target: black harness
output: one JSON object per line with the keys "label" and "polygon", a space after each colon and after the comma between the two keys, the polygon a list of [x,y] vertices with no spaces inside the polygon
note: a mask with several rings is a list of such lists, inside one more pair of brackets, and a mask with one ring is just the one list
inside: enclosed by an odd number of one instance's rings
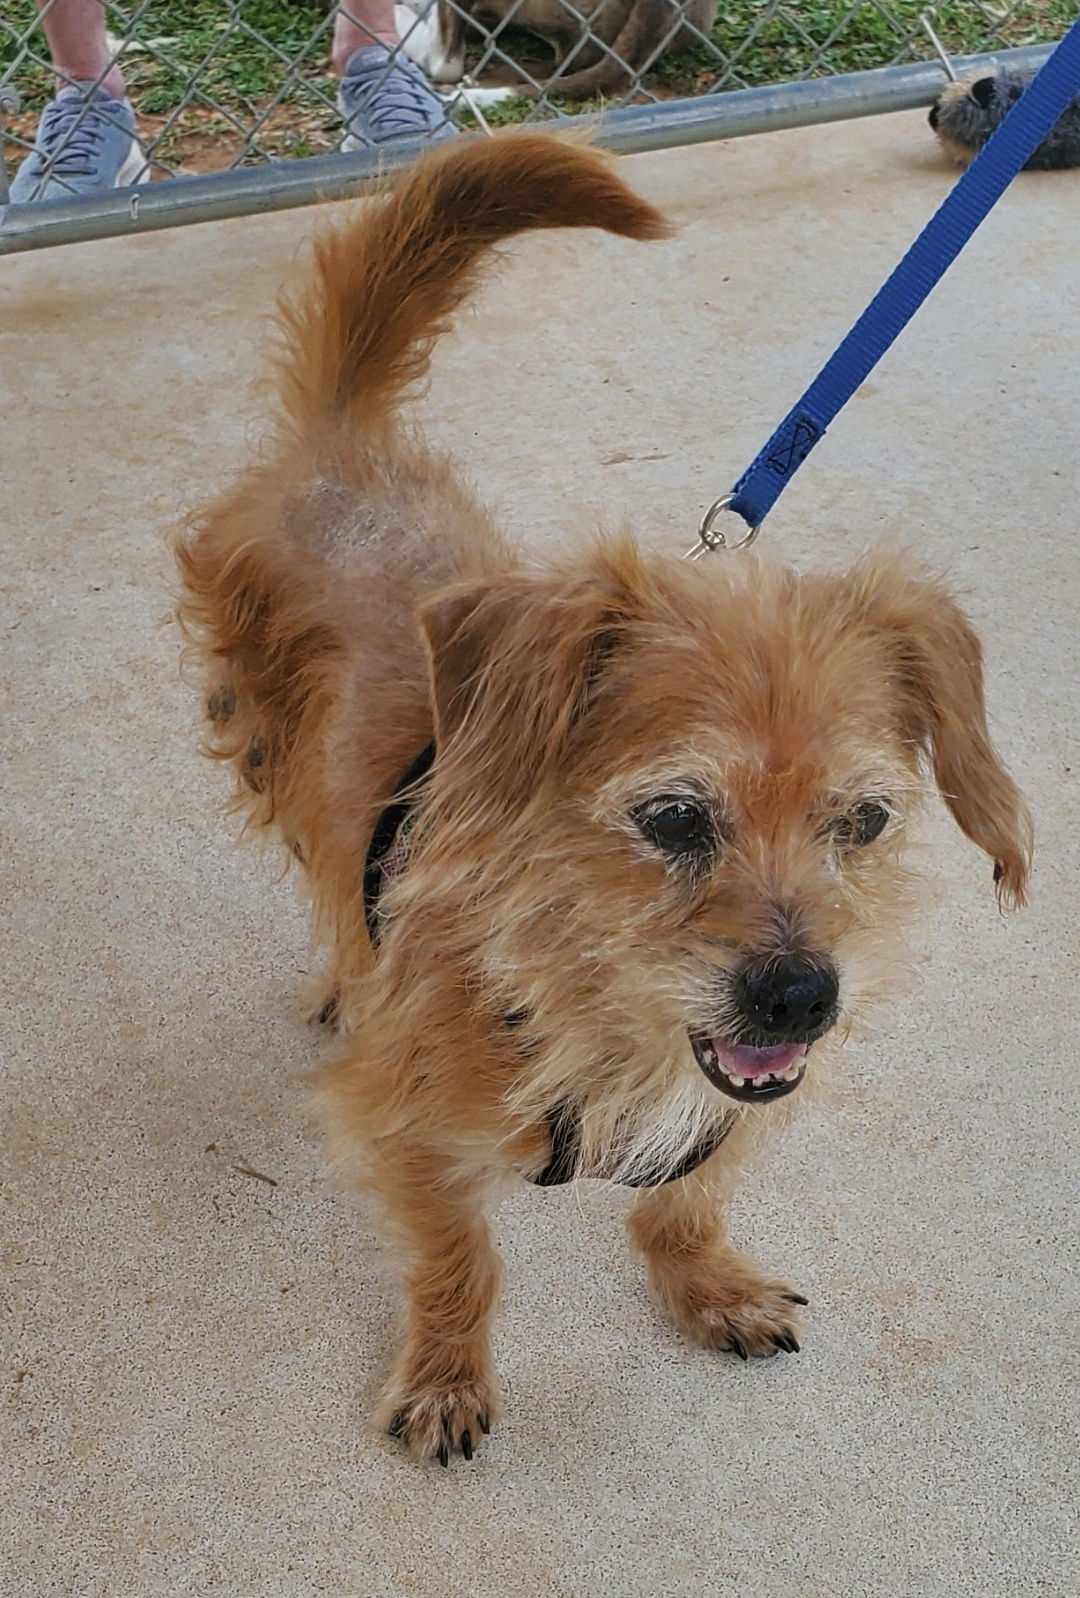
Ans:
{"label": "black harness", "polygon": [[[551,1141],[551,1155],[547,1166],[538,1174],[530,1179],[534,1184],[547,1187],[568,1183],[576,1178],[581,1141],[581,1124],[579,1111],[573,1105],[562,1103],[547,1113],[546,1119]],[[717,1149],[733,1128],[736,1117],[733,1113],[722,1122],[717,1132],[708,1133],[670,1173],[647,1173],[622,1180],[622,1184],[637,1189],[650,1189],[682,1179],[700,1167]]]}
{"label": "black harness", "polygon": [[365,862],[363,881],[365,918],[370,941],[376,949],[382,936],[382,918],[380,912],[380,900],[385,889],[397,873],[392,869],[391,862],[396,849],[402,842],[415,812],[420,795],[409,791],[430,772],[435,756],[435,745],[433,741],[423,749],[398,782],[392,802],[380,813],[371,836]]}
{"label": "black harness", "polygon": [[[431,770],[435,756],[435,743],[429,743],[401,777],[391,803],[380,813],[371,836],[364,867],[363,886],[366,925],[372,945],[377,948],[381,940],[384,919],[379,905],[384,891],[405,866],[404,842],[421,796],[414,789]],[[582,1137],[580,1112],[571,1102],[563,1101],[548,1112],[545,1118],[549,1130],[551,1153],[547,1165],[529,1181],[547,1188],[576,1180]],[[645,1174],[623,1183],[634,1188],[652,1188],[682,1179],[701,1166],[721,1144],[735,1125],[734,1113],[726,1118],[717,1131],[708,1133],[670,1173]],[[504,1018],[510,1029],[522,1025],[527,1018],[524,1012],[513,1012]]]}

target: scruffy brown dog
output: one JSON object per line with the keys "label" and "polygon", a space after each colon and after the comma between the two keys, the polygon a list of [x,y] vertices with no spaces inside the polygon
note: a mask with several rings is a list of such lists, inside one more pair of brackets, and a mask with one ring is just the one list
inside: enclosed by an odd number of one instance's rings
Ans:
{"label": "scruffy brown dog", "polygon": [[485,1211],[508,1178],[552,1183],[592,1175],[641,1188],[629,1224],[658,1296],[692,1338],[743,1357],[797,1349],[799,1295],[728,1244],[723,1213],[747,1147],[827,1061],[889,977],[909,880],[900,863],[906,823],[924,789],[924,761],[962,830],[991,857],[1002,901],[1022,902],[1030,852],[1027,810],[987,739],[978,639],[943,586],[893,558],[876,558],[843,575],[800,576],[742,553],[700,561],[644,553],[629,536],[585,540],[578,556],[545,565],[503,540],[445,459],[428,452],[397,419],[402,393],[424,375],[434,339],[469,292],[486,249],[523,228],[594,225],[641,240],[663,237],[666,224],[594,153],[539,135],[453,144],[315,246],[315,270],[282,309],[281,416],[276,441],[182,538],[183,616],[206,668],[214,754],[235,761],[250,817],[277,830],[306,871],[320,927],[333,948],[332,999],[346,1045],[321,1081],[340,1140],[356,1148],[408,1258],[408,1334],[380,1418],[421,1456],[470,1455],[498,1410],[489,1336],[500,1272]]}

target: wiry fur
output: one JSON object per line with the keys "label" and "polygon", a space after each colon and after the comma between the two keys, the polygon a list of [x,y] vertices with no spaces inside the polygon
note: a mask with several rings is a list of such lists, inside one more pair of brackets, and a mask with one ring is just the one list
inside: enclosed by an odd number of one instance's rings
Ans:
{"label": "wiry fur", "polygon": [[[472,286],[486,249],[521,228],[595,224],[640,240],[663,236],[665,224],[594,152],[522,134],[451,148],[424,161],[397,191],[316,242],[314,269],[283,310],[282,412],[276,443],[196,520],[179,544],[185,622],[206,667],[213,753],[236,763],[241,803],[300,857],[333,957],[331,985],[347,1039],[321,1085],[340,1145],[363,1150],[365,1177],[379,1192],[408,1259],[409,1332],[380,1416],[421,1455],[470,1454],[497,1409],[489,1336],[500,1274],[484,1207],[510,1173],[536,1174],[549,1159],[548,1111],[569,1100],[581,1114],[581,1170],[613,1180],[674,1169],[707,1129],[733,1126],[718,1152],[690,1177],[640,1194],[630,1224],[658,1295],[695,1338],[748,1355],[795,1347],[797,1293],[763,1275],[726,1242],[723,1211],[748,1144],[785,1108],[742,1107],[713,1087],[693,1059],[690,1035],[739,1032],[732,975],[746,959],[806,950],[835,962],[841,985],[839,1024],[810,1050],[808,1084],[889,979],[909,881],[901,863],[905,826],[930,768],[960,827],[993,858],[1003,901],[1022,901],[1030,846],[1026,809],[987,740],[978,640],[944,586],[894,558],[871,559],[848,574],[800,576],[745,555],[689,564],[643,552],[628,535],[587,540],[573,558],[545,566],[504,542],[447,462],[402,433],[396,411],[404,391],[423,376],[433,339]],[[433,736],[439,751],[409,838],[409,865],[384,896],[385,935],[375,958],[365,928],[361,884],[369,837],[401,774]],[[723,847],[691,871],[661,856],[634,819],[654,796],[691,793],[711,809]],[[864,849],[844,846],[836,823],[869,796],[888,797],[886,833]]]}
{"label": "wiry fur", "polygon": [[[968,164],[987,142],[1032,80],[1034,73],[1002,72],[988,74],[983,72],[973,77],[945,84],[927,118],[945,152],[962,165]],[[1060,170],[1080,166],[1080,96],[1076,96],[1025,164],[1025,170]]]}

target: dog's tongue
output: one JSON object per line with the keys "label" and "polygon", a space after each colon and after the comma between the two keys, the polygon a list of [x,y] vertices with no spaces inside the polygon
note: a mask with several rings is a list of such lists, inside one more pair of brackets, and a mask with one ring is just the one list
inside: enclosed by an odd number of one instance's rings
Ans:
{"label": "dog's tongue", "polygon": [[783,1044],[760,1048],[743,1045],[714,1043],[714,1048],[725,1071],[730,1075],[751,1079],[769,1073],[781,1074],[807,1053],[808,1045],[797,1043]]}

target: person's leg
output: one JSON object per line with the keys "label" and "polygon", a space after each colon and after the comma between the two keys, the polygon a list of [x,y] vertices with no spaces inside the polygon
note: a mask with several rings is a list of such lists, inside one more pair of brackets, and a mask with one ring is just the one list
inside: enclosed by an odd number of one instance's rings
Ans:
{"label": "person's leg", "polygon": [[54,99],[43,109],[32,148],[11,183],[10,200],[15,203],[68,198],[111,190],[136,181],[145,171],[145,162],[137,141],[134,112],[126,96],[123,74],[109,46],[103,0],[37,0],[53,66],[62,85]]}
{"label": "person's leg", "polygon": [[396,24],[394,0],[341,0],[335,15],[331,56],[334,71],[344,78],[350,58],[359,50],[376,43],[384,45],[389,51],[398,48],[400,39]]}
{"label": "person's leg", "polygon": [[331,60],[341,79],[338,101],[345,129],[341,148],[346,151],[378,147],[394,141],[438,142],[456,133],[443,101],[436,95],[422,69],[403,54],[395,17],[394,0],[340,0],[336,11]]}
{"label": "person's leg", "polygon": [[42,25],[48,41],[51,59],[62,86],[71,82],[86,83],[100,82],[100,87],[111,100],[125,99],[125,85],[121,70],[109,47],[103,0],[46,0],[37,0]]}

